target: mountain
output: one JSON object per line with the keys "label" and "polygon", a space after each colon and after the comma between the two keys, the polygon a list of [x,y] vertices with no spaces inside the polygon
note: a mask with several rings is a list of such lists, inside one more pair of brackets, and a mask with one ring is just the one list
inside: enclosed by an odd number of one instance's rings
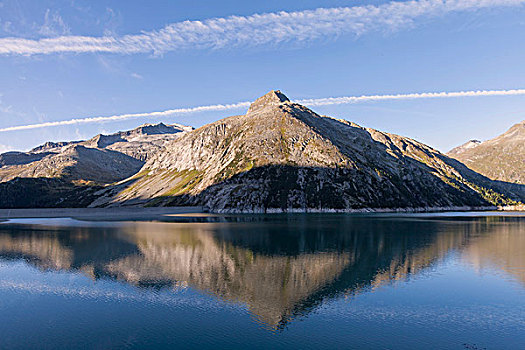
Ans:
{"label": "mountain", "polygon": [[511,127],[511,128],[503,134],[493,139],[484,142],[476,141],[470,141],[463,145],[455,148],[446,153],[451,157],[460,161],[473,170],[492,179],[512,183],[525,184],[525,120]]}
{"label": "mountain", "polygon": [[91,206],[145,205],[150,206],[185,205],[203,205],[218,211],[260,212],[320,210],[356,210],[368,208],[427,208],[478,207],[509,204],[525,199],[524,186],[494,182],[469,169],[459,162],[415,140],[363,127],[351,122],[320,115],[299,104],[293,103],[279,91],[272,91],[253,102],[246,115],[229,117],[199,128],[167,143],[162,151],[149,158],[137,174],[100,192],[100,196]]}
{"label": "mountain", "polygon": [[87,147],[76,143],[67,146],[61,147],[58,152],[43,152],[39,154],[28,153],[19,155],[18,160],[0,169],[0,181],[5,182],[17,178],[66,178],[72,180],[100,183],[102,184],[117,181],[132,175],[141,168],[144,162],[119,152],[101,148]]}
{"label": "mountain", "polygon": [[48,142],[27,152],[10,152],[0,155],[0,206],[6,207],[57,206],[86,206],[95,199],[94,191],[102,186],[128,178],[138,172],[149,157],[163,148],[165,144],[193,128],[177,125],[165,125],[161,123],[156,125],[146,124],[133,130],[107,135],[98,135],[89,140],[69,142]]}

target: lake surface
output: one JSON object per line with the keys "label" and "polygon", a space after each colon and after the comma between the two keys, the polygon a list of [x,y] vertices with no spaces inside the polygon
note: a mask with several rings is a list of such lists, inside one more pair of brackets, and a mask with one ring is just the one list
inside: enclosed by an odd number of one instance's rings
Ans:
{"label": "lake surface", "polygon": [[472,349],[525,349],[525,215],[460,213],[443,215],[272,215],[190,218],[185,222],[92,222],[69,219],[21,219],[0,223],[0,348],[12,349],[47,348],[241,348]]}

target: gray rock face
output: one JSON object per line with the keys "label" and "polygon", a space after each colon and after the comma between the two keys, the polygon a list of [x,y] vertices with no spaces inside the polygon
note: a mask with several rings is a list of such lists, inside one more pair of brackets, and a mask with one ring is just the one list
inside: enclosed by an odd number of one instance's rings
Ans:
{"label": "gray rock face", "polygon": [[150,155],[154,154],[162,148],[166,142],[173,140],[185,132],[193,130],[194,128],[180,125],[167,125],[160,123],[158,124],[145,124],[133,130],[120,132],[110,135],[98,135],[91,139],[82,143],[89,147],[98,148],[103,148],[116,151],[127,155],[142,161],[146,161]]}
{"label": "gray rock face", "polygon": [[475,142],[469,141],[464,145],[455,148],[446,154],[460,161],[473,170],[494,180],[525,185],[525,120],[511,127],[511,128],[505,133],[493,139],[482,142],[477,141]]}
{"label": "gray rock face", "polygon": [[447,152],[447,155],[451,156],[456,155],[458,155],[478,146],[482,143],[482,141],[476,140],[469,140],[469,141],[462,145],[458,146]]}
{"label": "gray rock face", "polygon": [[14,151],[12,152],[7,152],[0,155],[0,167],[6,166],[21,165],[31,163],[40,160],[51,153],[47,152],[32,153],[18,152]]}
{"label": "gray rock face", "polygon": [[521,199],[521,188],[502,188],[428,146],[411,139],[362,127],[350,122],[319,115],[304,106],[290,102],[280,91],[273,91],[253,102],[246,115],[227,118],[202,127],[166,144],[165,149],[149,159],[138,174],[106,190],[92,206],[122,205],[204,205],[218,211],[257,211],[356,210],[367,208],[404,208],[478,206],[513,203],[512,199]]}
{"label": "gray rock face", "polygon": [[273,90],[261,97],[251,104],[247,114],[253,114],[258,112],[270,106],[280,105],[280,104],[285,102],[289,102],[289,100],[281,91],[277,90]]}
{"label": "gray rock face", "polygon": [[[38,146],[29,151],[28,153],[33,154],[43,153],[48,152],[52,152],[56,153],[60,151],[61,148],[72,144],[77,144],[83,142],[81,141],[73,141],[71,142],[47,142],[40,146]],[[21,153],[23,152],[19,152],[17,153]]]}

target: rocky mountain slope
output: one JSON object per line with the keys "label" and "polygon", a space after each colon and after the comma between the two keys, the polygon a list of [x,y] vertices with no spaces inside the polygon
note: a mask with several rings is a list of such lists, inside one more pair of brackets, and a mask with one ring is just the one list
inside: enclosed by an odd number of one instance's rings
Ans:
{"label": "rocky mountain slope", "polygon": [[525,184],[525,120],[511,127],[511,128],[505,133],[493,139],[482,142],[473,140],[448,152],[447,155],[460,161],[473,170],[494,180],[498,180],[513,183]]}
{"label": "rocky mountain slope", "polygon": [[[119,132],[109,135],[104,135],[100,134],[86,141],[62,142],[55,143],[48,142],[31,150],[28,154],[59,153],[66,147],[73,145],[78,145],[90,148],[96,148],[116,151],[127,155],[139,160],[144,161],[150,156],[162,148],[166,142],[174,139],[181,135],[180,133],[193,130],[192,127],[175,124],[170,125],[160,124],[144,124],[132,130]],[[1,161],[3,155],[0,155],[0,165]]]}
{"label": "rocky mountain slope", "polygon": [[469,140],[469,141],[461,145],[454,148],[446,154],[452,157],[452,156],[460,154],[469,150],[476,147],[482,143],[482,141],[476,140]]}
{"label": "rocky mountain slope", "polygon": [[411,139],[362,127],[350,122],[319,115],[304,106],[290,102],[280,91],[273,91],[253,102],[246,115],[226,118],[200,128],[167,143],[165,149],[147,160],[140,172],[116,185],[97,192],[98,198],[91,206],[150,205],[204,205],[218,211],[244,211],[249,212],[321,210],[353,210],[367,208],[418,208],[480,206],[511,204],[525,198],[525,192],[522,186],[494,182],[470,170],[460,163],[423,144]]}
{"label": "rocky mountain slope", "polygon": [[[192,128],[178,125],[165,125],[161,123],[156,125],[146,124],[132,130],[109,135],[98,135],[89,140],[83,141],[53,143],[49,142],[28,152],[9,152],[0,155],[0,206],[8,207],[25,206],[85,206],[95,199],[91,194],[95,188],[125,179],[137,173],[149,157],[162,149],[167,142],[173,140],[185,132],[192,130]],[[91,185],[87,189],[84,185]]]}
{"label": "rocky mountain slope", "polygon": [[[57,153],[53,152],[44,152],[40,154],[41,157],[29,162],[16,162],[19,164],[8,165],[0,168],[0,174],[1,182],[6,182],[18,178],[66,178],[72,180],[100,183],[102,184],[117,181],[132,175],[137,172],[143,164],[143,162],[120,152],[99,148],[94,148],[88,147],[78,144],[74,144],[62,147]],[[32,160],[30,156],[39,156],[30,153],[28,154],[23,154],[17,159]]]}

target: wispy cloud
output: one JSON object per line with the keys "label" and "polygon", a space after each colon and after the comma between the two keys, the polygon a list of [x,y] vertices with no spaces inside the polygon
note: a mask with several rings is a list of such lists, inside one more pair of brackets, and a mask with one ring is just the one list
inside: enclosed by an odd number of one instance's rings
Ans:
{"label": "wispy cloud", "polygon": [[[372,101],[393,100],[427,99],[434,98],[448,98],[471,97],[494,96],[506,96],[525,95],[525,89],[514,89],[510,90],[485,90],[471,91],[449,92],[433,92],[402,94],[384,95],[373,95],[353,96],[295,100],[294,102],[310,106],[334,105],[355,103]],[[175,115],[198,113],[199,112],[220,111],[233,110],[250,107],[251,102],[240,102],[232,104],[221,104],[184,108],[172,109],[164,111],[145,113],[125,114],[109,116],[78,118],[68,120],[15,126],[0,128],[0,132],[17,131],[59,126],[106,122],[120,121],[129,119],[163,117]]]}
{"label": "wispy cloud", "polygon": [[44,18],[44,23],[39,30],[39,34],[50,37],[53,36],[68,34],[70,33],[70,29],[64,21],[58,12],[53,12],[49,9],[47,9]]}
{"label": "wispy cloud", "polygon": [[63,36],[33,40],[11,37],[0,39],[0,55],[23,55],[46,54],[69,52],[78,53],[88,53],[99,52],[124,54],[145,53],[161,54],[170,51],[193,48],[217,48],[241,46],[255,46],[288,42],[303,42],[331,36],[348,35],[359,35],[372,31],[390,31],[411,25],[417,18],[442,16],[448,13],[506,6],[518,6],[524,4],[525,0],[421,0],[417,1],[391,2],[386,4],[335,8],[322,8],[304,11],[257,14],[249,16],[234,16],[197,21],[188,21],[173,23],[159,30],[130,35],[94,37],[88,36]]}
{"label": "wispy cloud", "polygon": [[13,149],[10,146],[6,145],[0,144],[0,154],[7,152],[11,150]]}

